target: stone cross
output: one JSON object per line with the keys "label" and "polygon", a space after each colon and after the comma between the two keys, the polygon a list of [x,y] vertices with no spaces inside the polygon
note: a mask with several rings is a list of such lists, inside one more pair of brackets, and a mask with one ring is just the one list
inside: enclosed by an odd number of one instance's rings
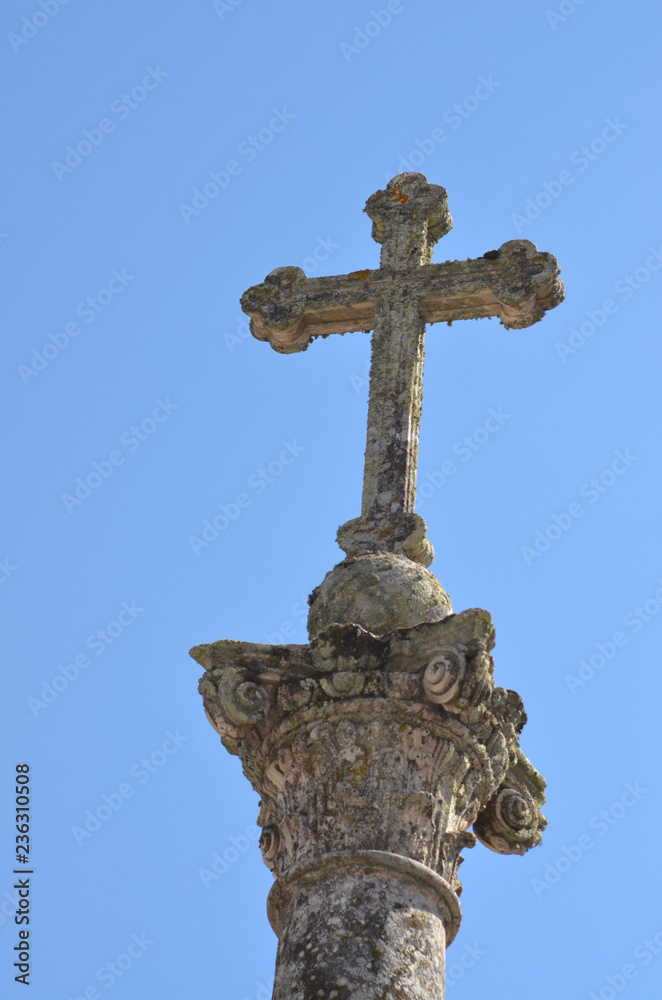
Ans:
{"label": "stone cross", "polygon": [[284,353],[305,349],[314,336],[374,329],[362,515],[339,528],[338,540],[347,555],[310,595],[309,644],[271,645],[226,639],[193,647],[190,655],[206,669],[200,685],[207,717],[228,751],[240,757],[245,773],[260,796],[261,851],[275,879],[266,905],[270,922],[279,939],[273,1000],[444,1000],[445,950],[460,929],[460,852],[477,840],[500,854],[523,854],[541,841],[545,782],[518,747],[526,716],[519,694],[494,684],[494,627],[489,612],[475,608],[454,614],[448,594],[427,567],[433,557],[424,522],[414,511],[425,323],[497,315],[506,327],[528,327],[564,298],[556,260],[525,240],[513,240],[475,260],[431,264],[432,245],[451,227],[445,190],[410,172],[395,178],[366,202],[375,240],[382,243],[381,268],[335,277],[309,278],[297,267],[279,268],[241,298],[255,336]]}
{"label": "stone cross", "polygon": [[340,529],[339,544],[349,554],[383,549],[386,537],[390,551],[402,552],[427,566],[432,560],[432,547],[421,538],[420,525],[415,517],[417,459],[421,414],[425,324],[496,316],[508,329],[530,326],[564,298],[556,261],[550,254],[540,253],[530,240],[513,240],[475,260],[431,263],[433,247],[452,227],[446,190],[414,172],[393,177],[385,189],[369,197],[365,210],[373,222],[372,236],[382,246],[380,268],[335,277],[307,278],[299,267],[281,267],[271,272],[263,284],[251,287],[242,298],[242,308],[250,316],[253,335],[283,354],[305,350],[314,337],[373,329],[367,438],[361,517]]}

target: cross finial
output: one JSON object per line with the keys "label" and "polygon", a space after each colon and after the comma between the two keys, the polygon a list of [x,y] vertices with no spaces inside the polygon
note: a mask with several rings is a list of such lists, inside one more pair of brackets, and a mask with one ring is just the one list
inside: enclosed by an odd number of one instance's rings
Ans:
{"label": "cross finial", "polygon": [[367,201],[365,210],[372,221],[372,238],[382,245],[380,268],[387,270],[405,270],[430,263],[434,244],[452,228],[452,221],[448,208],[448,198],[446,190],[441,186],[430,184],[423,174],[412,172],[399,175],[391,180],[385,190],[376,191]]}
{"label": "cross finial", "polygon": [[425,522],[415,513],[416,475],[421,412],[425,323],[496,316],[506,328],[522,328],[533,324],[565,297],[556,259],[527,240],[513,240],[477,259],[431,264],[433,245],[453,227],[445,188],[429,183],[424,175],[412,172],[399,175],[369,198],[364,209],[373,222],[372,236],[382,247],[380,268],[335,277],[307,278],[299,267],[283,267],[270,273],[263,284],[251,287],[242,298],[242,308],[251,318],[251,330],[258,339],[267,340],[281,354],[304,350],[316,336],[373,329],[367,440],[361,516],[339,528],[338,543],[350,557],[370,552],[396,552],[426,566],[433,560],[433,549],[425,537]]}

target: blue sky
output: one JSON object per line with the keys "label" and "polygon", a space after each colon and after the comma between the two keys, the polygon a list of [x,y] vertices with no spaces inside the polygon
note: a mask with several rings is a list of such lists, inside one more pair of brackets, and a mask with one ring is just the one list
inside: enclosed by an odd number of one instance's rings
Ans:
{"label": "blue sky", "polygon": [[[389,5],[337,0],[334,4],[144,0],[141,4],[14,0],[1,14],[0,42],[5,150],[0,229],[4,319],[1,586],[5,657],[0,934],[3,996],[23,995],[14,980],[13,778],[16,762],[31,762],[33,799],[32,998],[199,996],[263,1000],[277,946],[264,910],[271,879],[253,839],[258,799],[204,718],[190,646],[222,638],[305,642],[305,597],[341,557],[335,528],[359,512],[367,398],[368,335],[330,337],[301,354],[282,357],[246,335],[238,297],[275,267],[295,263],[312,275],[376,267],[379,258],[362,205],[391,175],[411,166],[447,188],[455,227],[437,247],[435,259],[475,257],[519,235],[559,258],[567,300],[532,329],[507,331],[494,320],[429,328],[418,483],[438,575],[458,610],[481,605],[494,614],[497,681],[522,693],[529,716],[522,747],[549,782],[545,843],[523,858],[466,851],[463,929],[448,953],[449,996],[509,998],[535,978],[537,997],[651,998],[662,983],[662,939],[652,835],[660,823],[658,720],[662,561],[659,545],[659,323],[662,246],[659,206],[659,7],[653,3],[396,0]],[[214,539],[196,546],[204,525],[243,492],[250,500]],[[215,854],[226,858],[227,871],[208,879]]]}

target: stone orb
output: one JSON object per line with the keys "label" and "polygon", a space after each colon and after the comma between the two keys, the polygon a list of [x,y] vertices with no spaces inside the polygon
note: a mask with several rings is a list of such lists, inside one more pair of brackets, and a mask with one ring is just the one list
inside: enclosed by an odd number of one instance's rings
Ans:
{"label": "stone orb", "polygon": [[390,553],[378,553],[347,559],[335,566],[311,595],[308,630],[311,641],[323,629],[331,624],[350,622],[362,626],[378,636],[400,628],[410,628],[423,622],[440,621],[452,613],[451,601],[437,578],[427,569],[407,557]]}

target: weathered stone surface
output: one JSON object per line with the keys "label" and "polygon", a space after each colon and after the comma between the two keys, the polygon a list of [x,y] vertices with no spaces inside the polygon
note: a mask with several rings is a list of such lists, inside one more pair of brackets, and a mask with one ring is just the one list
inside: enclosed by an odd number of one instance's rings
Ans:
{"label": "weathered stone surface", "polygon": [[471,841],[465,830],[479,818],[480,839],[501,853],[520,853],[539,841],[543,781],[519,753],[517,739],[526,718],[518,695],[494,686],[492,656],[494,632],[491,616],[479,608],[378,636],[355,624],[334,625],[324,630],[308,645],[272,646],[224,641],[194,648],[190,654],[207,669],[200,686],[208,716],[229,750],[241,757],[245,772],[262,798],[260,822],[267,834],[263,839],[267,864],[278,874],[320,855],[345,850],[382,850],[416,859],[455,883],[460,846]]}
{"label": "weathered stone surface", "polygon": [[361,515],[340,527],[337,540],[346,555],[310,596],[309,643],[274,646],[227,640],[194,647],[190,654],[206,669],[200,685],[207,716],[260,795],[261,851],[276,880],[267,904],[270,920],[280,939],[273,1000],[443,1000],[444,949],[458,931],[461,851],[477,839],[498,853],[521,854],[541,841],[544,781],[520,751],[518,739],[527,718],[518,694],[494,684],[494,629],[490,613],[476,608],[454,615],[448,595],[427,567],[434,557],[423,519],[414,512],[425,323],[497,315],[507,327],[527,327],[563,299],[557,262],[525,239],[510,241],[484,259],[431,264],[432,245],[452,226],[445,191],[417,173],[401,174],[367,201],[375,239],[382,244],[381,268],[339,277],[308,279],[299,268],[279,268],[242,298],[254,335],[284,353],[305,349],[312,338],[333,333],[374,328],[366,458]]}
{"label": "weathered stone surface", "polygon": [[452,610],[450,599],[438,580],[431,572],[406,557],[386,552],[346,559],[329,572],[322,583],[311,595],[308,625],[309,635],[316,636],[326,626],[339,622],[354,622],[378,634],[428,621],[443,620]]}
{"label": "weathered stone surface", "polygon": [[[529,239],[513,239],[501,245],[495,257],[421,264],[415,272],[407,274],[409,290],[420,302],[424,323],[452,322],[463,319],[497,317],[506,328],[523,329],[539,321],[546,311],[563,302],[564,290],[556,260],[551,254],[540,251]],[[282,267],[272,271],[263,284],[252,286],[241,299],[242,308],[251,318],[251,330],[257,339],[267,341],[280,353],[294,353],[307,349],[315,338],[335,333],[367,331],[375,327],[376,302],[392,288],[392,272],[384,267],[330,277],[308,278],[300,267]]]}
{"label": "weathered stone surface", "polygon": [[414,521],[418,448],[421,413],[425,323],[497,316],[506,327],[527,328],[564,299],[564,291],[555,257],[541,252],[529,240],[510,240],[487,258],[431,264],[433,246],[452,226],[445,188],[429,183],[422,173],[401,174],[369,198],[365,210],[373,221],[372,236],[382,245],[380,268],[333,277],[309,278],[297,267],[278,268],[242,296],[242,308],[251,318],[252,334],[283,354],[304,350],[316,336],[373,329],[367,438],[361,517],[340,528],[339,543],[350,556],[369,551],[401,552],[426,566],[432,562],[433,550]]}
{"label": "weathered stone surface", "polygon": [[280,941],[277,959],[279,973],[273,1000],[307,1000],[314,997],[372,1000],[379,997],[396,998],[425,997],[434,1000],[443,998],[445,950],[459,928],[460,912],[456,898],[446,882],[418,863],[377,851],[332,854],[312,864],[301,865],[275,884],[269,899],[268,912]]}
{"label": "weathered stone surface", "polygon": [[[245,773],[261,797],[261,847],[265,863],[284,884],[269,906],[275,928],[283,927],[275,998],[318,996],[309,984],[326,982],[327,996],[346,979],[346,990],[337,996],[372,999],[381,996],[443,997],[440,972],[446,937],[456,932],[460,913],[453,896],[462,890],[457,877],[461,849],[474,844],[471,824],[486,845],[501,853],[521,853],[538,843],[545,821],[540,813],[545,783],[520,752],[517,739],[526,718],[518,695],[493,685],[494,628],[489,613],[474,609],[379,636],[356,624],[335,624],[324,629],[307,645],[274,646],[226,641],[195,647],[190,654],[207,669],[200,685],[207,715],[230,752],[240,755]],[[441,878],[436,896],[412,874],[401,875],[408,858]],[[369,877],[369,852],[379,852],[379,873]],[[308,872],[303,883],[289,877],[298,871]],[[412,976],[419,983],[418,992],[409,993]],[[324,905],[325,923],[318,923],[319,906]]]}

